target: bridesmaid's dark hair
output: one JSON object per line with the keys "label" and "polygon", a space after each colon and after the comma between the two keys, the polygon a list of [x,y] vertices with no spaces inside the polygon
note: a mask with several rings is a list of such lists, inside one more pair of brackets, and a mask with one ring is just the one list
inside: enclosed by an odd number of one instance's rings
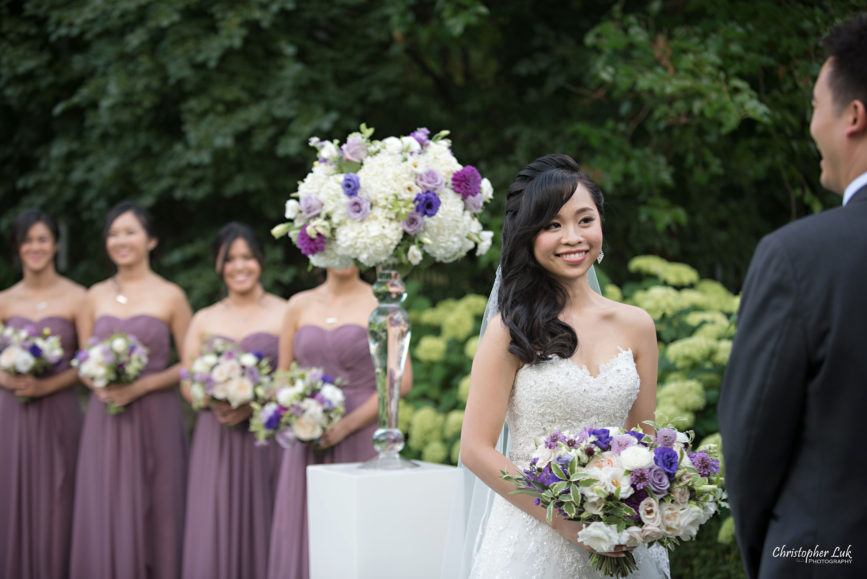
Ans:
{"label": "bridesmaid's dark hair", "polygon": [[56,221],[47,213],[39,209],[32,208],[21,211],[13,221],[12,232],[10,238],[10,243],[13,254],[13,260],[17,268],[21,267],[20,257],[19,252],[32,226],[38,223],[43,223],[50,231],[56,244],[60,241],[60,232]]}
{"label": "bridesmaid's dark hair", "polygon": [[502,237],[501,272],[502,277],[498,295],[498,307],[511,336],[509,351],[524,363],[531,364],[550,359],[554,355],[563,358],[571,357],[578,345],[577,336],[572,328],[557,318],[567,302],[567,291],[535,259],[533,251],[535,237],[557,214],[562,206],[569,200],[579,184],[587,188],[602,218],[604,200],[601,190],[580,168],[574,159],[565,154],[549,154],[534,160],[519,173],[507,191],[505,218]]}
{"label": "bridesmaid's dark hair", "polygon": [[265,256],[261,242],[259,237],[251,227],[244,223],[233,221],[223,226],[216,235],[212,247],[212,251],[215,263],[220,264],[219,271],[219,275],[221,279],[231,244],[237,239],[241,239],[246,242],[255,260],[259,263],[260,267],[264,270],[265,266]]}
{"label": "bridesmaid's dark hair", "polygon": [[130,212],[133,214],[142,226],[149,238],[154,239],[160,238],[157,234],[153,219],[149,211],[137,203],[132,201],[126,200],[117,204],[110,209],[106,216],[103,231],[103,238],[104,242],[107,240],[110,229],[116,219],[125,213]]}

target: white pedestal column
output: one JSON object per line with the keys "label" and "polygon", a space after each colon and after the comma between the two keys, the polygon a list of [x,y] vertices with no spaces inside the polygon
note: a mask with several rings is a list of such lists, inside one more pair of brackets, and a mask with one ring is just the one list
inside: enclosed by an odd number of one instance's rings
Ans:
{"label": "white pedestal column", "polygon": [[307,467],[308,523],[310,562],[311,579],[372,579],[439,578],[445,537],[457,475],[455,467],[419,462],[420,468],[391,471],[360,469],[357,463],[328,465],[316,465]]}

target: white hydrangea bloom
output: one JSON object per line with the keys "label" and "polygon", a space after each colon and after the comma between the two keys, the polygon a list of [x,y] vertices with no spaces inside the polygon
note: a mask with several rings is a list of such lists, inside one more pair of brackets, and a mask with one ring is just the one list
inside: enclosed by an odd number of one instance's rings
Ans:
{"label": "white hydrangea bloom", "polygon": [[475,219],[468,213],[464,211],[463,203],[459,196],[451,193],[446,193],[441,198],[442,203],[436,215],[425,219],[425,237],[431,241],[424,246],[424,250],[438,261],[446,263],[457,260],[473,248],[474,244],[467,237],[473,228]]}

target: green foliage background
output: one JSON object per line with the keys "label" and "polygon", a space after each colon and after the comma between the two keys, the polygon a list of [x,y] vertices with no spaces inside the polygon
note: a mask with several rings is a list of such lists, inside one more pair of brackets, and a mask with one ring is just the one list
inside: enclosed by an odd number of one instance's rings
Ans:
{"label": "green foliage background", "polygon": [[[9,0],[0,3],[0,224],[4,235],[18,209],[39,206],[62,219],[68,243],[62,265],[72,278],[87,285],[109,274],[99,237],[106,208],[127,197],[151,207],[164,234],[156,269],[186,289],[195,308],[206,304],[219,293],[207,247],[216,229],[230,219],[247,220],[264,234],[281,219],[282,204],[314,159],[308,137],[341,138],[363,122],[377,128],[377,137],[408,133],[419,126],[451,129],[457,159],[479,167],[501,193],[521,166],[541,154],[559,150],[576,156],[607,191],[606,247],[612,276],[622,279],[629,256],[650,253],[693,264],[703,275],[737,288],[758,237],[786,221],[838,201],[817,186],[817,158],[807,131],[810,88],[822,59],[818,41],[829,25],[854,13],[858,1],[737,2],[729,0],[618,1],[336,0],[326,3],[307,0],[90,0],[29,2]],[[439,297],[486,290],[497,250],[485,257],[422,274],[426,289]],[[271,240],[266,283],[283,296],[314,284],[298,251]],[[488,214],[490,228],[499,231],[503,198],[497,197]],[[8,286],[17,276],[9,261],[0,261],[0,286]]]}

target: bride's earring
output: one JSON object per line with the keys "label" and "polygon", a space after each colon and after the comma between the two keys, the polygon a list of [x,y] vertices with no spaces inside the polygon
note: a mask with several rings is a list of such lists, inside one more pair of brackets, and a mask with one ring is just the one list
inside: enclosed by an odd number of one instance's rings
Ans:
{"label": "bride's earring", "polygon": [[597,263],[601,264],[604,258],[604,251],[602,250],[601,249],[596,259]]}

